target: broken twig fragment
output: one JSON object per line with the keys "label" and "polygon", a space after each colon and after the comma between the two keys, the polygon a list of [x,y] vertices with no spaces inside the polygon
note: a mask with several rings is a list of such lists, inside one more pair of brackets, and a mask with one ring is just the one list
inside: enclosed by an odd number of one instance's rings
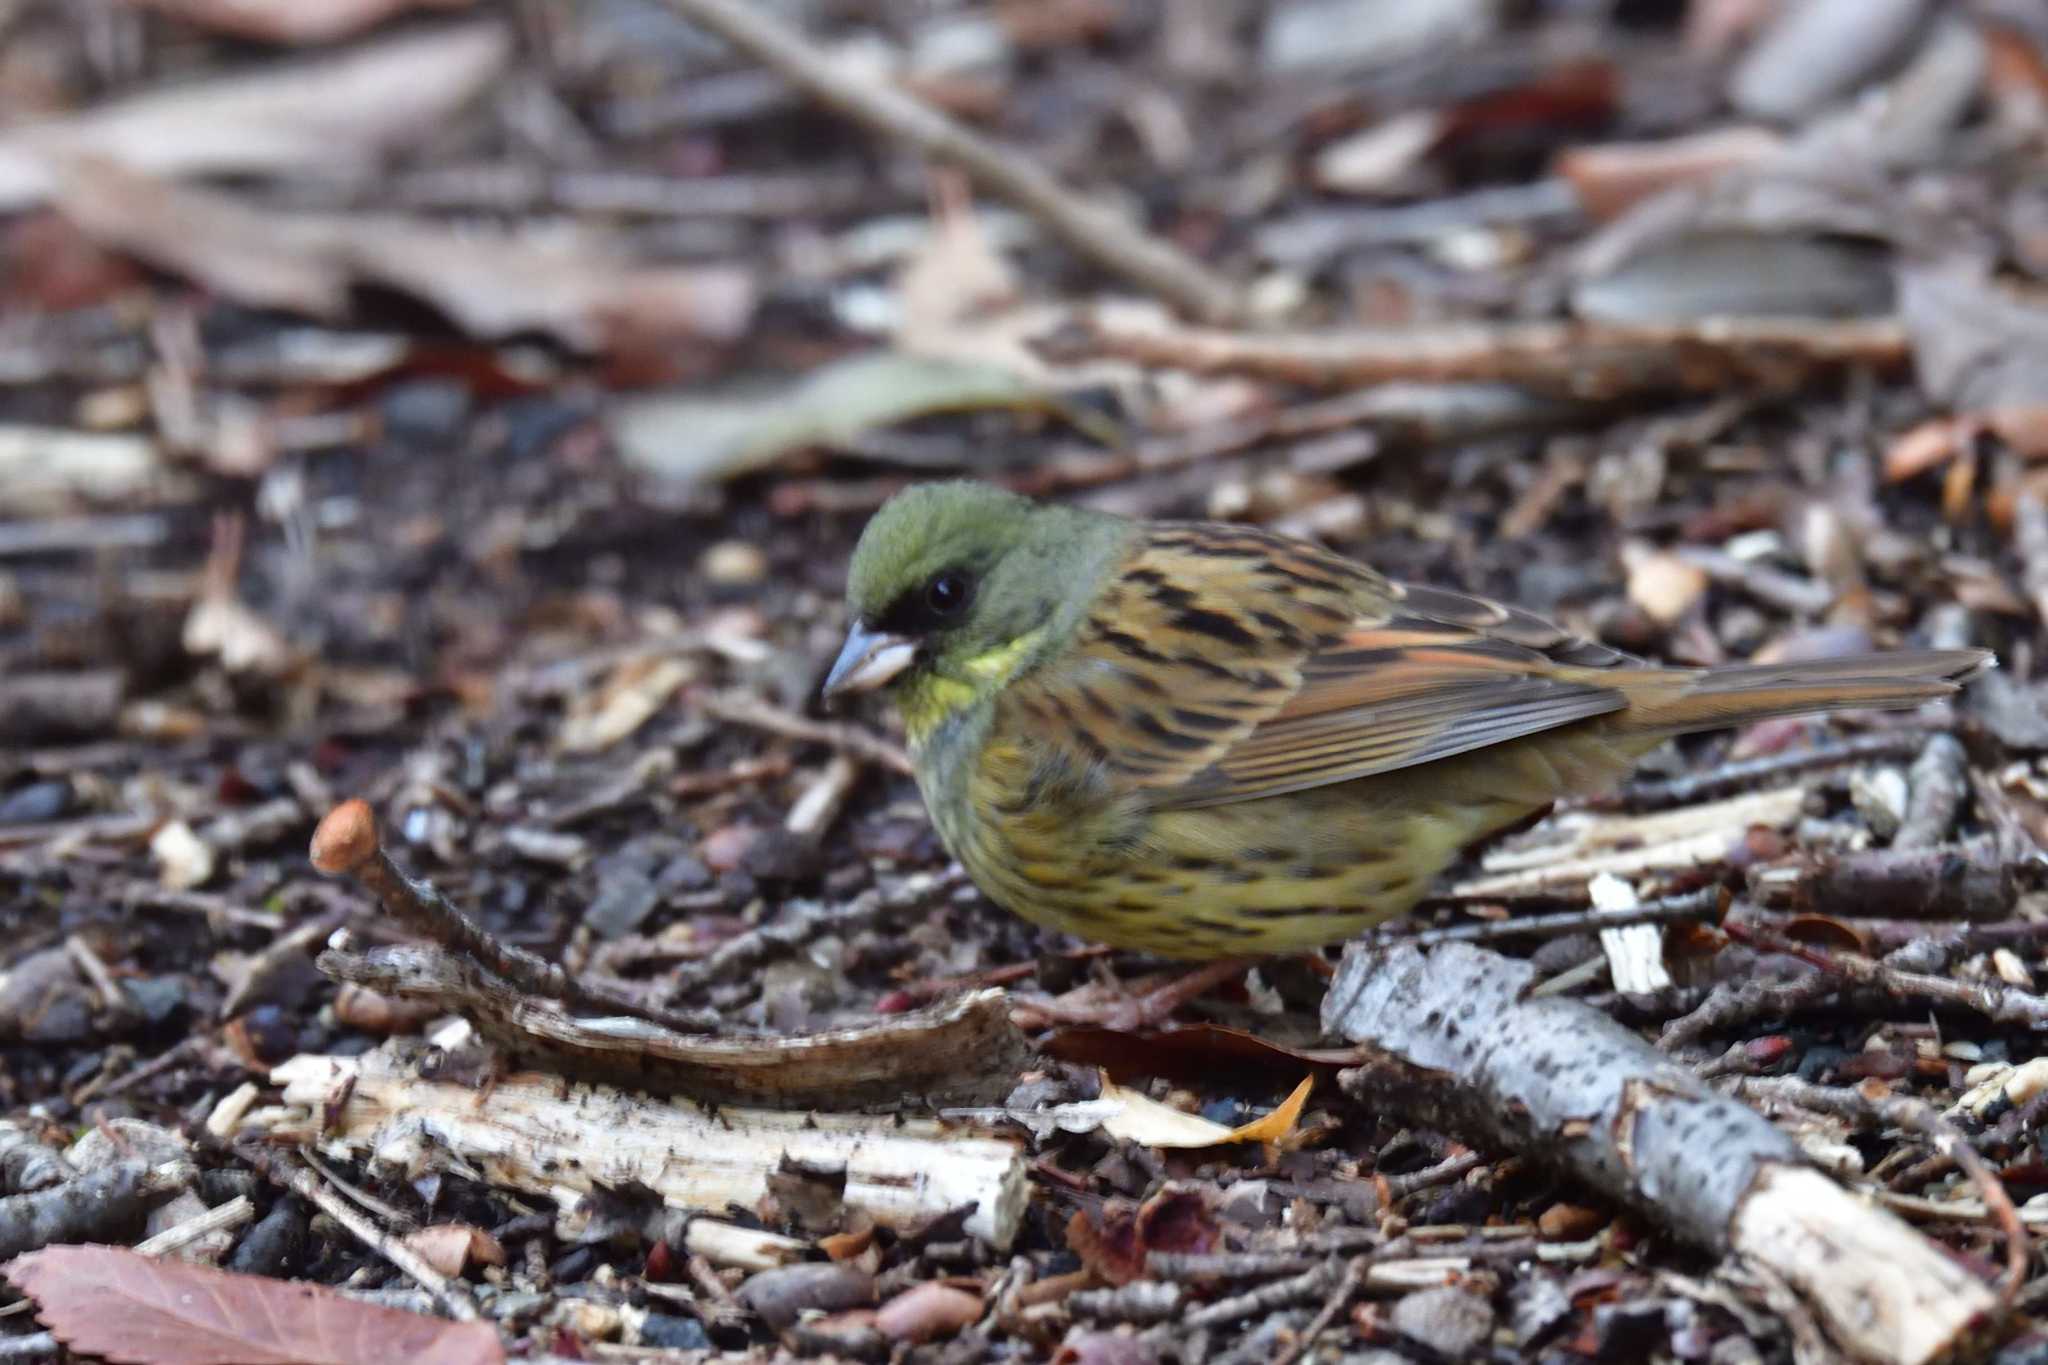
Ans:
{"label": "broken twig fragment", "polygon": [[793,28],[761,6],[741,0],[667,0],[671,8],[767,66],[816,99],[868,127],[909,144],[933,159],[954,163],[980,183],[1031,214],[1072,249],[1204,322],[1228,322],[1243,314],[1243,304],[1234,286],[1165,240],[1144,233],[1109,210],[1082,199],[1021,152],[990,141],[914,97],[826,57]]}
{"label": "broken twig fragment", "polygon": [[309,856],[315,868],[327,875],[350,876],[370,891],[385,909],[422,934],[469,957],[516,989],[612,1013],[628,1014],[677,1031],[701,1031],[703,1023],[656,1007],[631,993],[581,981],[557,965],[517,946],[502,943],[450,902],[427,881],[411,879],[380,846],[374,818],[368,804],[358,799],[345,802],[329,813],[315,830]]}
{"label": "broken twig fragment", "polygon": [[1818,856],[1793,864],[1754,868],[1749,877],[1751,894],[1765,906],[1823,913],[1853,913],[1859,916],[1993,921],[2008,916],[2024,883],[2023,868],[2000,860],[1989,849],[1923,845]]}

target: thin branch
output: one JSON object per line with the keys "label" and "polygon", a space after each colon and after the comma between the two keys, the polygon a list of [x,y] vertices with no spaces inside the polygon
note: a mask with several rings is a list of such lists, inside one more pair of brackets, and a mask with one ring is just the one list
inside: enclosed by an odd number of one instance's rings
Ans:
{"label": "thin branch", "polygon": [[1729,762],[1671,779],[1648,779],[1626,783],[1611,795],[1586,803],[1590,808],[1646,811],[1690,804],[1771,780],[1826,768],[1878,760],[1904,760],[1921,752],[1929,742],[1925,730],[1904,729],[1866,734],[1797,751]]}
{"label": "thin branch", "polygon": [[1207,374],[1233,373],[1331,389],[1397,381],[1518,383],[1541,392],[1585,400],[1606,400],[1653,392],[1718,392],[1740,386],[1779,391],[1795,388],[1821,373],[1864,367],[1887,371],[1901,369],[1908,358],[1904,326],[1895,319],[1749,318],[1717,317],[1677,322],[1615,323],[1552,320],[1451,323],[1315,333],[1241,333],[1210,329],[1112,327],[1100,319],[1064,330],[1040,347],[1062,361],[1110,357]]}
{"label": "thin branch", "polygon": [[428,938],[469,957],[514,986],[529,993],[607,1012],[631,1015],[683,1033],[705,1031],[705,1020],[657,1007],[632,992],[581,979],[532,952],[501,941],[448,900],[431,882],[410,878],[380,846],[374,818],[366,802],[352,799],[335,808],[322,820],[313,837],[310,858],[316,869],[328,875],[351,877],[372,893],[385,909]]}
{"label": "thin branch", "polygon": [[1361,1256],[1352,1259],[1344,1276],[1315,1316],[1290,1347],[1277,1358],[1275,1365],[1291,1365],[1312,1350],[1316,1342],[1354,1298],[1363,1290],[1369,1269],[1369,1258]]}
{"label": "thin branch", "polygon": [[855,725],[814,720],[751,698],[732,696],[703,698],[700,708],[713,718],[798,741],[821,744],[874,763],[900,775],[912,775],[915,769],[907,753],[899,745]]}
{"label": "thin branch", "polygon": [[1831,951],[1801,943],[1753,923],[1725,922],[1722,929],[1732,937],[1762,950],[1796,957],[1839,979],[1873,987],[1897,998],[1922,1000],[1970,1009],[2000,1023],[2019,1023],[2036,1028],[2048,1027],[2048,998],[1998,981],[1965,982],[1921,972],[1903,970],[1860,954]]}
{"label": "thin branch", "polygon": [[476,1321],[482,1317],[475,1300],[465,1285],[440,1274],[403,1240],[390,1235],[331,1188],[309,1168],[250,1144],[239,1150],[268,1179],[302,1196],[428,1292],[453,1320]]}
{"label": "thin branch", "polygon": [[1020,151],[982,137],[908,94],[831,59],[794,28],[753,0],[666,0],[671,8],[773,70],[814,98],[867,127],[906,142],[932,158],[959,166],[984,186],[1034,216],[1068,246],[1108,270],[1204,321],[1224,323],[1244,315],[1244,303],[1235,287],[1168,242],[1138,230],[1111,211],[1080,198]]}
{"label": "thin branch", "polygon": [[1448,942],[1481,942],[1514,937],[1556,937],[1643,924],[1689,921],[1718,921],[1728,904],[1728,893],[1718,885],[1693,892],[1649,901],[1628,910],[1608,911],[1593,909],[1523,916],[1430,929],[1410,934],[1382,933],[1381,938],[1425,947]]}
{"label": "thin branch", "polygon": [[1823,974],[1817,973],[1787,981],[1777,981],[1756,977],[1721,983],[1692,1011],[1665,1024],[1656,1044],[1661,1051],[1673,1053],[1710,1035],[1756,1018],[1788,1016],[1840,992],[1841,984]]}

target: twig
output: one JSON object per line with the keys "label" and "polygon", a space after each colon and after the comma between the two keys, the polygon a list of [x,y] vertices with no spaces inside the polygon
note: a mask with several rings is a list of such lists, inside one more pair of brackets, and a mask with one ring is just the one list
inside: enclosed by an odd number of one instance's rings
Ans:
{"label": "twig", "polygon": [[1422,1190],[1455,1181],[1484,1164],[1484,1157],[1476,1152],[1467,1152],[1446,1159],[1428,1168],[1407,1174],[1382,1178],[1385,1186],[1385,1206],[1390,1207],[1396,1202]]}
{"label": "twig", "polygon": [[1364,1287],[1369,1267],[1369,1258],[1362,1256],[1352,1258],[1343,1278],[1315,1316],[1290,1347],[1276,1359],[1275,1365],[1291,1365],[1310,1351],[1323,1333]]}
{"label": "twig", "polygon": [[1426,946],[1449,942],[1479,942],[1526,936],[1551,937],[1643,924],[1696,920],[1715,921],[1721,917],[1729,900],[1725,889],[1716,886],[1685,894],[1646,902],[1630,910],[1605,912],[1593,909],[1517,917],[1424,930],[1410,934],[1381,932],[1380,938]]}
{"label": "twig", "polygon": [[1734,761],[1672,779],[1635,781],[1623,785],[1611,795],[1586,803],[1590,808],[1645,811],[1685,805],[1774,779],[1826,768],[1873,760],[1910,758],[1921,751],[1929,740],[1926,731],[1915,729],[1864,734],[1794,752]]}
{"label": "twig", "polygon": [[67,953],[98,996],[101,1010],[117,1016],[133,1017],[136,1012],[131,998],[84,936],[75,933],[68,936],[64,945]]}
{"label": "twig", "polygon": [[956,164],[985,186],[1039,219],[1055,236],[1096,263],[1206,322],[1230,322],[1244,314],[1243,303],[1236,288],[1166,241],[1139,231],[1111,212],[1078,197],[1022,153],[980,136],[911,96],[826,57],[797,30],[750,0],[668,0],[670,7],[772,69],[815,98],[872,129],[907,142],[934,159]]}
{"label": "twig", "polygon": [[1737,385],[1777,389],[1796,387],[1818,373],[1858,367],[1898,370],[1908,358],[1905,330],[1896,319],[1742,318],[1716,317],[1670,323],[1535,321],[1435,324],[1312,334],[1238,333],[1197,328],[1157,329],[1113,328],[1100,319],[1061,332],[1040,347],[1061,360],[1112,357],[1206,374],[1231,373],[1332,388],[1401,381],[1446,382],[1497,381],[1579,399],[1602,400],[1656,391],[1718,392]]}
{"label": "twig", "polygon": [[389,1235],[323,1181],[311,1169],[274,1154],[254,1144],[244,1144],[239,1150],[265,1177],[308,1200],[373,1251],[399,1269],[430,1294],[448,1316],[459,1321],[478,1321],[482,1315],[468,1288],[443,1276],[402,1240]]}
{"label": "twig", "polygon": [[283,928],[285,921],[275,914],[245,908],[234,903],[229,897],[215,893],[186,890],[174,890],[138,880],[121,887],[119,893],[122,906],[127,909],[152,909],[202,915],[240,926],[258,928],[274,933]]}
{"label": "twig", "polygon": [[47,555],[68,552],[143,549],[163,544],[170,536],[170,519],[157,513],[109,516],[51,517],[0,524],[0,558]]}
{"label": "twig", "polygon": [[666,998],[673,999],[722,978],[743,976],[770,959],[826,930],[849,937],[875,922],[884,912],[906,908],[939,889],[945,880],[926,875],[907,878],[896,894],[886,894],[874,888],[842,904],[787,902],[776,917],[732,938],[700,960],[677,967],[663,985]]}
{"label": "twig", "polygon": [[533,998],[451,951],[428,945],[393,945],[359,955],[330,950],[317,961],[323,973],[389,997],[462,1015],[500,1054],[559,1076],[711,1102],[807,1108],[889,1104],[908,1094],[987,1100],[1004,1094],[1028,1055],[1021,1035],[1011,1022],[1008,999],[1001,991],[980,990],[926,1010],[891,1013],[863,1025],[802,1034],[748,1035],[719,1029],[730,1017],[708,1009],[701,1017],[714,1035],[677,1033],[635,1018],[575,1018],[557,1001]]}
{"label": "twig", "polygon": [[[2005,948],[2018,952],[2028,950],[2048,937],[2048,920],[2008,919],[1964,923],[1830,914],[1828,918],[1853,933],[1870,953],[1887,957],[1904,947],[1916,948],[1911,960],[1895,960],[1892,965],[1920,970],[1920,959],[1950,962],[1973,953]],[[1803,912],[1793,909],[1778,912],[1744,904],[1732,913],[1743,920],[1795,933]]]}
{"label": "twig", "polygon": [[1824,912],[1848,911],[1861,916],[1980,921],[1998,919],[2010,912],[2021,888],[2039,877],[2041,868],[2032,862],[2012,863],[1991,855],[1988,849],[1949,845],[1877,849],[1807,858],[1789,865],[1772,865],[1751,869],[1748,888],[1760,903],[1773,907]]}
{"label": "twig", "polygon": [[747,697],[705,697],[700,706],[713,718],[801,741],[826,745],[874,763],[902,775],[914,775],[914,767],[908,755],[900,746],[855,725],[817,721]]}
{"label": "twig", "polygon": [[1115,1288],[1077,1292],[1067,1299],[1068,1310],[1075,1316],[1115,1322],[1150,1323],[1168,1320],[1179,1312],[1185,1299],[1185,1292],[1180,1284],[1158,1280],[1138,1280]]}
{"label": "twig", "polygon": [[1829,584],[1744,559],[1715,548],[1698,546],[1681,546],[1674,552],[1678,561],[1700,570],[1714,583],[1735,587],[1762,603],[1795,616],[1813,616],[1825,611],[1837,595]]}
{"label": "twig", "polygon": [[1853,1089],[1821,1087],[1792,1076],[1739,1079],[1734,1088],[1747,1098],[1781,1098],[1799,1106],[1857,1122],[1901,1127],[1927,1140],[1939,1154],[1952,1159],[1973,1182],[1987,1211],[1997,1220],[2007,1245],[2006,1273],[2000,1287],[1999,1315],[2009,1310],[2026,1278],[2030,1244],[2018,1213],[2004,1185],[1962,1133],[1925,1102],[1910,1096],[1891,1093],[1878,1082],[1867,1082]]}
{"label": "twig", "polygon": [[1924,1000],[1971,1009],[1999,1023],[2022,1023],[2035,1028],[2048,1027],[2048,998],[2006,984],[1986,981],[1964,982],[1925,973],[1902,970],[1860,954],[1826,950],[1786,938],[1772,930],[1754,924],[1728,922],[1723,928],[1730,936],[1763,950],[1794,956],[1836,977],[1877,988],[1897,998]]}
{"label": "twig", "polygon": [[1196,1328],[1222,1325],[1244,1318],[1315,1299],[1328,1293],[1339,1280],[1339,1263],[1330,1259],[1299,1275],[1265,1284],[1246,1292],[1217,1301],[1187,1314],[1180,1325]]}
{"label": "twig", "polygon": [[1257,1279],[1283,1275],[1296,1275],[1321,1263],[1324,1257],[1308,1252],[1263,1251],[1190,1253],[1152,1251],[1146,1258],[1146,1274],[1156,1279],[1187,1282]]}
{"label": "twig", "polygon": [[132,1159],[117,1161],[32,1192],[0,1198],[0,1261],[56,1243],[95,1241],[110,1238],[170,1196],[192,1185],[198,1173],[190,1161],[179,1160],[156,1164]]}
{"label": "twig", "polygon": [[836,820],[860,775],[860,765],[843,752],[834,755],[825,768],[804,791],[790,809],[785,819],[785,830],[800,839],[814,840],[822,836]]}
{"label": "twig", "polygon": [[565,969],[515,945],[503,943],[447,900],[431,883],[410,879],[380,846],[375,821],[366,802],[351,799],[326,815],[314,833],[310,855],[314,868],[329,875],[354,877],[388,910],[431,939],[467,955],[509,983],[532,994],[643,1019],[680,1032],[702,1032],[704,1020],[662,1008],[624,990],[575,978]]}
{"label": "twig", "polygon": [[220,1019],[230,1019],[240,1012],[247,1000],[267,986],[278,972],[295,961],[301,962],[317,952],[317,948],[350,918],[350,910],[341,908],[310,918],[287,933],[279,935],[263,950],[249,961],[224,996],[218,1010]]}
{"label": "twig", "polygon": [[168,1255],[212,1233],[239,1227],[253,1218],[254,1206],[247,1196],[239,1195],[139,1243],[133,1248],[137,1253],[150,1256]]}
{"label": "twig", "polygon": [[205,1030],[189,1036],[140,1066],[101,1087],[99,1093],[103,1099],[118,1094],[198,1056],[204,1046],[212,1042],[212,1030]]}

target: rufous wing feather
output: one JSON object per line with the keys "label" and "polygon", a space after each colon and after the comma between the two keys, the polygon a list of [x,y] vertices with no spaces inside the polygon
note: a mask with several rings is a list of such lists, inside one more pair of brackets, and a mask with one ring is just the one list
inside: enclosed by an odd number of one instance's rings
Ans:
{"label": "rufous wing feather", "polygon": [[1699,670],[1665,669],[1580,638],[1535,615],[1474,595],[1387,581],[1363,566],[1305,544],[1246,528],[1155,524],[1099,598],[1071,650],[1008,689],[1002,704],[1114,786],[1149,792],[1159,809],[1210,806],[1289,793],[1416,766],[1594,718],[1647,736],[1850,706],[1902,706],[1947,693],[1989,658],[1980,651],[1926,651],[1793,665]]}

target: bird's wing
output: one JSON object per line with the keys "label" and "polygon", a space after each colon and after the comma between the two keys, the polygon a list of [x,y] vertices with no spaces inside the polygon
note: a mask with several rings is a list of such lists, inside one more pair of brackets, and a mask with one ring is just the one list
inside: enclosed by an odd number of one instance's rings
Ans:
{"label": "bird's wing", "polygon": [[1628,697],[1601,677],[1601,669],[1640,662],[1581,640],[1540,618],[1477,597],[1385,581],[1371,570],[1307,544],[1245,528],[1165,523],[1152,528],[1101,593],[1070,650],[1007,689],[1014,722],[1067,746],[1112,788],[1141,789],[1162,807],[1207,806],[1293,792],[1420,764],[1624,708]]}

